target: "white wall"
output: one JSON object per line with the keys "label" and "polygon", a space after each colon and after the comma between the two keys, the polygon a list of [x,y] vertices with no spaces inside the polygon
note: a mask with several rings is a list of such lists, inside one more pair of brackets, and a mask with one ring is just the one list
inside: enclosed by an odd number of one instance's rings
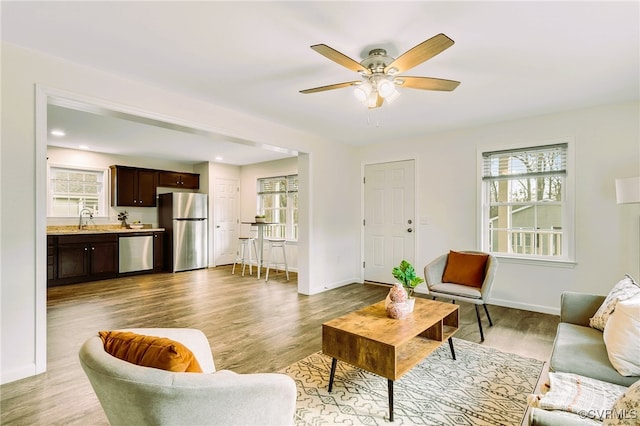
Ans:
{"label": "white wall", "polygon": [[536,145],[563,137],[573,137],[575,152],[575,190],[576,264],[568,267],[533,264],[501,259],[490,303],[543,312],[558,313],[561,291],[568,290],[607,294],[611,287],[627,272],[640,279],[640,205],[616,205],[614,178],[640,176],[640,139],[639,122],[640,110],[638,101],[549,115],[425,136],[415,140],[391,145],[367,146],[361,149],[360,156],[362,163],[383,162],[393,159],[415,158],[417,171],[417,243],[416,268],[421,269],[432,259],[451,249],[458,250],[479,248],[477,224],[477,151],[490,147],[520,144]]}
{"label": "white wall", "polygon": [[[342,183],[336,171],[349,166],[355,159],[354,150],[341,144],[222,108],[213,104],[86,67],[3,43],[1,53],[2,89],[1,128],[0,213],[1,250],[0,254],[1,300],[0,350],[1,372],[0,382],[4,383],[46,371],[46,229],[45,194],[46,144],[36,138],[36,109],[44,106],[36,104],[36,85],[79,97],[83,100],[95,100],[103,106],[116,107],[126,112],[157,118],[207,130],[224,128],[227,134],[243,139],[290,149],[301,152],[300,183],[306,194],[301,201],[300,211],[302,227],[299,244],[305,244],[300,253],[299,287],[306,295],[349,281],[354,275],[352,266],[332,268],[325,265],[335,243],[325,236],[338,230],[357,247],[358,230],[349,228],[356,220],[348,197],[332,191]],[[358,184],[345,182],[345,195],[357,191]],[[40,130],[37,137],[45,138]]]}

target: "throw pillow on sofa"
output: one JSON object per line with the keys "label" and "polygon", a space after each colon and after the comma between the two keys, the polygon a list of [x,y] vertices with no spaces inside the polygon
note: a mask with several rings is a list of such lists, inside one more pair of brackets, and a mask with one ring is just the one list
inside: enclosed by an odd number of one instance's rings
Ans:
{"label": "throw pillow on sofa", "polygon": [[611,412],[603,422],[603,426],[628,426],[640,424],[640,380],[638,380],[625,391],[616,401],[611,409]]}
{"label": "throw pillow on sofa", "polygon": [[636,281],[629,275],[625,273],[625,277],[613,287],[598,310],[590,320],[590,326],[601,331],[604,331],[607,321],[615,309],[616,305],[619,301],[628,299],[636,295],[640,294],[640,287]]}
{"label": "throw pillow on sofa", "polygon": [[603,336],[609,360],[615,369],[623,376],[640,376],[640,294],[631,298],[618,302],[614,311],[607,321]]}

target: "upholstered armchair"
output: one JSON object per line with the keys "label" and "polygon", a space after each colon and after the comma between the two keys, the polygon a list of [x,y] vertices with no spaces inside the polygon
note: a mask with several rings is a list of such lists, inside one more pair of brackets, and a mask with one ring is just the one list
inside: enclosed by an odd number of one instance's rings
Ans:
{"label": "upholstered armchair", "polygon": [[274,425],[293,424],[297,393],[295,383],[288,375],[273,373],[239,374],[226,370],[216,371],[208,340],[200,330],[187,329],[156,328],[152,329],[133,329],[125,330],[144,335],[165,337],[181,343],[192,351],[203,373],[174,372],[141,366],[116,358],[105,351],[102,339],[97,335],[88,339],[80,349],[79,356],[82,367],[87,375],[110,423],[114,425]]}
{"label": "upholstered armchair", "polygon": [[[484,334],[479,309],[479,305],[483,306],[490,326],[493,326],[486,303],[488,299],[497,269],[498,263],[494,256],[486,253],[475,251],[462,251],[460,252],[451,252],[438,257],[424,267],[425,284],[418,286],[414,292],[429,295],[434,299],[439,298],[462,301],[474,304],[481,338],[484,342]],[[453,264],[448,261],[450,253],[465,255],[474,255],[486,256],[486,262],[477,275],[475,285],[461,284],[464,279],[458,280],[454,279],[446,280],[445,273],[447,268],[465,269],[460,260]],[[449,269],[449,276],[468,275],[467,271],[453,271]]]}

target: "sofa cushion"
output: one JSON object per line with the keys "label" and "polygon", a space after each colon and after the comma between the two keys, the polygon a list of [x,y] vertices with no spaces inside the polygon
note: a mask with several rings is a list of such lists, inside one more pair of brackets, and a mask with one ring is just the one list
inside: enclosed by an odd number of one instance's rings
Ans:
{"label": "sofa cushion", "polygon": [[443,274],[442,283],[452,283],[474,287],[481,288],[484,281],[487,261],[489,254],[463,253],[454,251],[450,251]]}
{"label": "sofa cushion", "polygon": [[619,301],[616,306],[606,325],[603,336],[610,362],[619,373],[624,376],[640,376],[640,293],[638,295],[626,300]]}
{"label": "sofa cushion", "polygon": [[137,365],[175,372],[194,372],[201,373],[202,369],[191,351],[181,343],[164,337],[148,336],[126,331],[99,331],[99,335],[103,342],[105,351],[115,357]]}
{"label": "sofa cushion", "polygon": [[611,364],[609,360],[602,333],[593,328],[566,323],[559,323],[550,361],[550,370],[556,372],[563,372],[572,373],[628,387],[636,381],[639,377],[625,377],[619,374]]}
{"label": "sofa cushion", "polygon": [[611,409],[611,415],[604,419],[603,426],[621,426],[636,425],[640,423],[640,379],[625,391],[625,393],[618,398]]}
{"label": "sofa cushion", "polygon": [[625,273],[625,277],[613,286],[603,303],[590,320],[590,326],[603,332],[604,330],[608,319],[615,309],[616,304],[621,300],[626,300],[640,293],[640,288],[633,278],[629,275]]}

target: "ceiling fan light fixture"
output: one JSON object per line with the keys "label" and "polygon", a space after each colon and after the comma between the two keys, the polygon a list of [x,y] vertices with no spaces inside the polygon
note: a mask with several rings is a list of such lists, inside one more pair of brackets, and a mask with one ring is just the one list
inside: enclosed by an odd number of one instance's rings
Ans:
{"label": "ceiling fan light fixture", "polygon": [[354,90],[354,96],[361,102],[366,102],[370,94],[372,93],[373,89],[370,83],[366,81],[362,83],[357,85]]}
{"label": "ceiling fan light fixture", "polygon": [[396,100],[400,95],[400,92],[393,88],[393,92],[391,94],[384,98],[386,103],[390,104]]}
{"label": "ceiling fan light fixture", "polygon": [[374,108],[377,106],[378,94],[376,91],[372,91],[368,96],[364,103],[368,108]]}
{"label": "ceiling fan light fixture", "polygon": [[392,95],[395,91],[397,93],[393,83],[389,80],[385,78],[382,78],[378,80],[377,85],[377,90],[381,97],[386,99],[387,97]]}

